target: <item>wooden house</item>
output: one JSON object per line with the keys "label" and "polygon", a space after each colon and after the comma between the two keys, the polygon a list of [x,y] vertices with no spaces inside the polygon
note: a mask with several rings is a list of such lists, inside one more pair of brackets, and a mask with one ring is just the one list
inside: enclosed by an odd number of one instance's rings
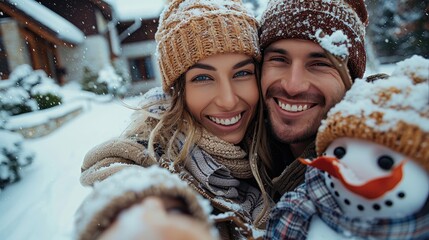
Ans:
{"label": "wooden house", "polygon": [[155,51],[154,35],[163,6],[162,2],[157,4],[157,10],[150,9],[150,17],[145,11],[145,5],[154,5],[147,0],[139,1],[140,8],[132,8],[137,12],[130,14],[119,5],[125,1],[100,0],[5,0],[0,2],[0,79],[7,79],[14,68],[22,64],[29,64],[35,69],[43,69],[51,77],[55,79],[61,84],[82,79],[84,67],[96,72],[107,65],[122,66],[130,75],[134,84],[133,90],[143,91],[150,87],[160,84],[159,73],[154,55]]}

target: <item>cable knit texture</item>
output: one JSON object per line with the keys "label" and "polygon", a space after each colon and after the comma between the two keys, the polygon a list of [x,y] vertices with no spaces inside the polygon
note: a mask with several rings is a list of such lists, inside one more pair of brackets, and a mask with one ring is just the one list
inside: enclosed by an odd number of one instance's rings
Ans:
{"label": "cable knit texture", "polygon": [[204,130],[202,137],[198,142],[198,146],[199,146],[205,151],[212,156],[216,157],[217,162],[227,167],[227,169],[231,172],[232,176],[242,179],[247,179],[253,177],[248,159],[245,158],[247,154],[244,150],[239,147],[229,143],[211,134]]}

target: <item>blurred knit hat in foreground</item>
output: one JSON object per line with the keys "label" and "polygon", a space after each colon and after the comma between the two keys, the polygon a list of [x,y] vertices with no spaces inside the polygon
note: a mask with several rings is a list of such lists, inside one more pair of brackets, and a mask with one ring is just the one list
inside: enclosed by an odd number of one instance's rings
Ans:
{"label": "blurred knit hat in foreground", "polygon": [[[94,185],[94,189],[77,211],[75,225],[75,239],[97,239],[116,219],[123,210],[129,208],[135,204],[141,203],[143,199],[151,196],[160,197],[170,197],[182,199],[188,208],[191,216],[195,219],[211,228],[213,227],[212,222],[208,219],[212,208],[208,200],[204,199],[190,188],[189,186],[176,175],[171,173],[167,170],[156,166],[146,168],[140,167],[127,168],[120,171],[105,180]],[[214,230],[210,232],[216,233]]]}
{"label": "blurred knit hat in foreground", "polygon": [[261,18],[260,39],[260,45],[262,50],[274,42],[281,39],[299,39],[310,40],[317,43],[316,34],[317,30],[322,30],[324,34],[330,35],[337,30],[341,30],[348,37],[349,43],[349,58],[348,67],[353,80],[358,77],[361,78],[364,74],[366,62],[366,54],[364,46],[365,31],[368,21],[368,14],[363,0],[313,0],[309,1],[297,0],[270,0]]}
{"label": "blurred knit hat in foreground", "polygon": [[158,29],[156,34],[158,61],[162,77],[163,90],[168,93],[170,88],[175,81],[193,65],[199,61],[210,56],[221,53],[242,53],[253,57],[259,61],[260,55],[257,31],[257,21],[246,9],[241,0],[172,0],[161,15]]}
{"label": "blurred knit hat in foreground", "polygon": [[333,140],[342,137],[351,137],[374,142],[385,146],[395,151],[403,154],[419,162],[429,172],[429,60],[419,56],[414,56],[397,64],[394,71],[388,79],[381,79],[370,82],[358,78],[346,94],[343,100],[329,111],[327,119],[323,121],[318,133],[316,141],[317,154],[321,155]]}

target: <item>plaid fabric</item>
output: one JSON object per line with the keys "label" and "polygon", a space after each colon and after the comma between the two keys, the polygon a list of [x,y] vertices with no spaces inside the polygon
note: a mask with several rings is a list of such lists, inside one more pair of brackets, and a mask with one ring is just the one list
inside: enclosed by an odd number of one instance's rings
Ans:
{"label": "plaid fabric", "polygon": [[295,191],[285,194],[278,203],[271,213],[267,227],[265,239],[305,239],[307,235],[307,232],[312,215],[316,213],[315,207],[306,194],[305,189],[305,184],[301,184]]}
{"label": "plaid fabric", "polygon": [[309,167],[306,173],[306,181],[292,192],[285,194],[277,205],[273,210],[267,228],[267,234],[265,239],[306,239],[312,215],[317,214],[328,226],[338,233],[346,232],[351,233],[358,238],[371,239],[385,239],[394,240],[415,239],[422,240],[429,239],[429,212],[419,213],[417,217],[415,215],[407,217],[391,219],[376,219],[369,221],[353,218],[349,218],[343,214],[335,199],[329,192],[326,186],[321,172],[317,169]]}

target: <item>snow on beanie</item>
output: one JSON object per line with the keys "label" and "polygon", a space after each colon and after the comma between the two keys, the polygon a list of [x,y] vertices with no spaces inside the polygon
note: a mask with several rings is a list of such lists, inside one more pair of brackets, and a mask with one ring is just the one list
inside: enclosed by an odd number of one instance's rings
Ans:
{"label": "snow on beanie", "polygon": [[316,140],[316,151],[320,156],[333,140],[342,137],[348,137],[371,141],[384,146],[418,161],[429,172],[429,60],[419,56],[414,56],[396,64],[396,68],[389,78],[369,82],[364,79],[357,79],[342,101],[330,110],[326,120],[322,121]]}
{"label": "snow on beanie", "polygon": [[209,201],[203,198],[195,192],[183,181],[176,175],[171,173],[167,170],[156,166],[152,166],[148,168],[136,167],[126,168],[114,174],[105,180],[94,184],[94,188],[90,195],[86,198],[76,213],[75,226],[75,239],[85,240],[96,239],[114,222],[122,210],[126,209],[137,203],[140,203],[145,198],[149,196],[165,196],[178,197],[184,200],[192,217],[207,225],[207,227],[213,227],[212,222],[208,219],[212,208]]}
{"label": "snow on beanie", "polygon": [[158,61],[162,77],[163,90],[168,93],[170,88],[175,81],[193,65],[200,60],[219,53],[242,53],[253,57],[260,61],[260,54],[257,31],[258,27],[257,21],[247,10],[240,0],[172,0],[162,14],[156,35]]}
{"label": "snow on beanie", "polygon": [[366,54],[364,44],[365,31],[368,21],[368,14],[363,0],[270,0],[261,18],[260,37],[260,45],[262,50],[274,42],[281,39],[299,39],[310,40],[317,43],[316,34],[317,30],[322,30],[325,34],[330,35],[337,30],[341,30],[348,37],[349,43],[349,59],[348,66],[352,79],[361,78],[364,74],[366,63]]}

